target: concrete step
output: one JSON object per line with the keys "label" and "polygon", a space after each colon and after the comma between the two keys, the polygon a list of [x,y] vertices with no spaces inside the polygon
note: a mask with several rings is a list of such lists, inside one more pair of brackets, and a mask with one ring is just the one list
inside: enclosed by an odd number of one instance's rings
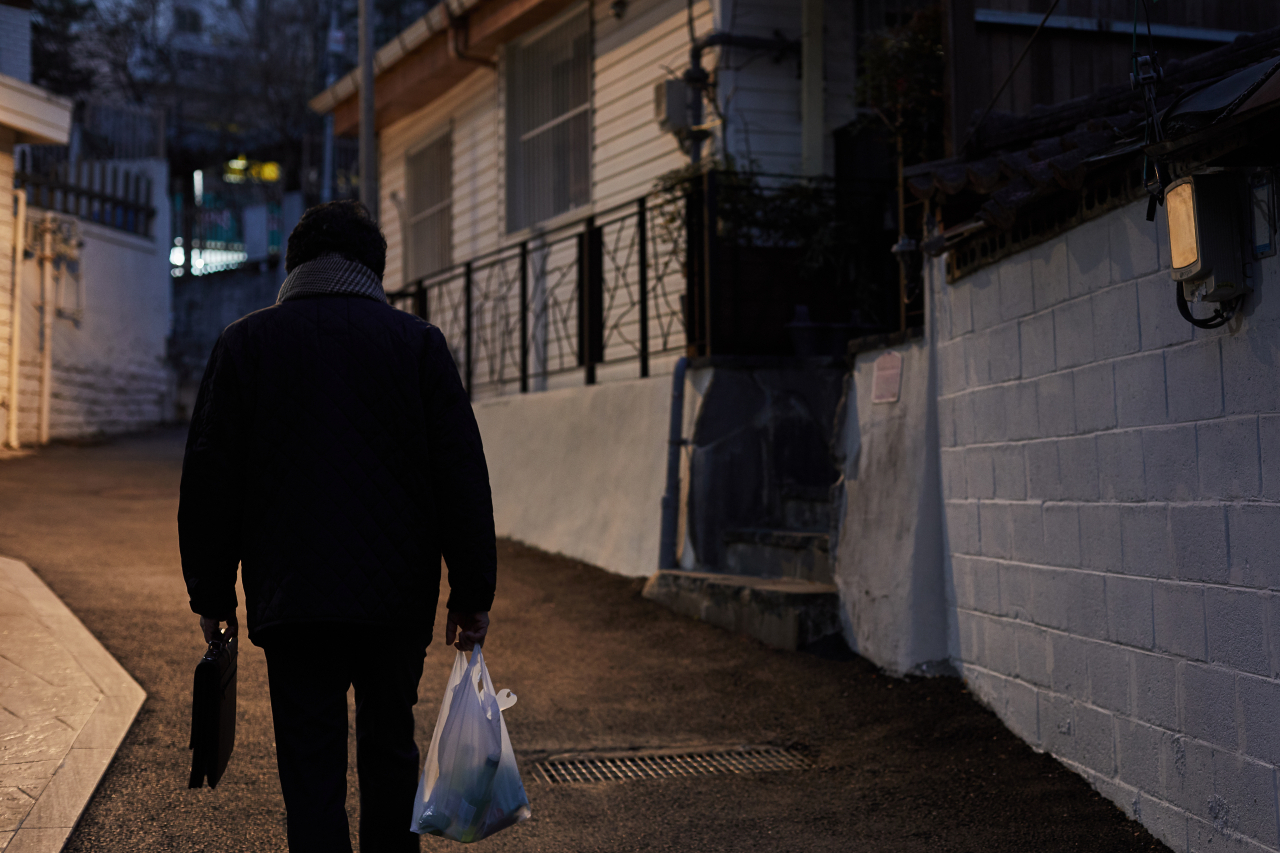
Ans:
{"label": "concrete step", "polygon": [[825,532],[746,528],[726,531],[724,535],[725,551],[725,571],[735,574],[767,578],[787,578],[820,583],[831,583],[833,579],[829,554],[829,535]]}
{"label": "concrete step", "polygon": [[841,630],[837,589],[834,585],[810,582],[788,578],[762,578],[728,574],[693,572],[678,570],[660,570],[647,581],[643,591],[644,597],[662,604],[679,614],[701,620],[725,629],[750,636],[774,648],[793,650],[805,647]]}

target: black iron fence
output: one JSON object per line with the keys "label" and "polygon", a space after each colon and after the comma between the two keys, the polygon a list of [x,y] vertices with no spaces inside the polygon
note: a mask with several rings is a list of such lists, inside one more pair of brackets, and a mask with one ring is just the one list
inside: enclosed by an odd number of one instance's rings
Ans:
{"label": "black iron fence", "polygon": [[595,382],[597,365],[634,361],[638,376],[648,376],[652,356],[682,352],[686,345],[683,299],[686,287],[682,198],[659,199],[650,196],[472,258],[428,276],[391,295],[393,303],[437,324],[455,349],[454,357],[469,389],[480,385],[511,386],[525,392],[540,379],[585,368],[586,383]]}
{"label": "black iron fence", "polygon": [[65,146],[28,146],[18,149],[14,177],[15,187],[26,189],[29,206],[63,213],[143,236],[151,236],[154,215],[152,179],[147,174],[108,162],[83,160],[74,162],[67,158]]}
{"label": "black iron fence", "polygon": [[559,375],[581,371],[587,384],[595,383],[600,367],[631,364],[637,377],[648,377],[652,360],[666,355],[817,355],[801,337],[819,330],[832,354],[843,345],[832,340],[852,330],[848,285],[824,246],[834,240],[822,231],[836,222],[830,189],[801,179],[712,172],[691,177],[643,197],[476,256],[412,282],[389,295],[394,305],[428,319],[443,331],[470,394],[530,390]]}

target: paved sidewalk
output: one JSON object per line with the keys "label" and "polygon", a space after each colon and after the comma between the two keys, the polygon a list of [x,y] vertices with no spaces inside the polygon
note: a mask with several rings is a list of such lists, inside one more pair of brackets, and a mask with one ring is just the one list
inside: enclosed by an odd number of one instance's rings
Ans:
{"label": "paved sidewalk", "polygon": [[8,853],[54,853],[61,850],[98,785],[147,695],[73,614],[24,562],[0,557],[0,849]]}

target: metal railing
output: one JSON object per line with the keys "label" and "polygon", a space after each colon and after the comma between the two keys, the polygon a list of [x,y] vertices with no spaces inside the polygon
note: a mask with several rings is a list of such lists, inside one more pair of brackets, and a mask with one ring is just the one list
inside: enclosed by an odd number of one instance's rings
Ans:
{"label": "metal railing", "polygon": [[487,386],[528,391],[553,376],[584,369],[587,384],[595,383],[597,365],[633,362],[638,376],[646,377],[653,356],[682,352],[687,344],[683,301],[687,283],[684,196],[652,194],[476,256],[421,278],[388,295],[394,305],[428,319],[442,330],[470,393]]}
{"label": "metal railing", "polygon": [[29,206],[72,215],[82,219],[143,236],[151,236],[151,227],[156,212],[152,202],[152,181],[150,176],[108,162],[59,160],[51,158],[42,163],[37,151],[19,151],[14,176],[15,187],[25,189]]}
{"label": "metal railing", "polygon": [[848,323],[847,289],[832,263],[820,271],[808,268],[813,249],[825,239],[816,232],[834,206],[832,192],[822,183],[794,177],[711,171],[473,257],[416,280],[389,294],[392,304],[435,323],[444,334],[469,393],[473,396],[543,389],[553,377],[581,370],[587,384],[596,383],[599,367],[633,364],[635,377],[648,377],[652,360],[661,356],[764,355],[793,353],[787,326],[800,306]]}

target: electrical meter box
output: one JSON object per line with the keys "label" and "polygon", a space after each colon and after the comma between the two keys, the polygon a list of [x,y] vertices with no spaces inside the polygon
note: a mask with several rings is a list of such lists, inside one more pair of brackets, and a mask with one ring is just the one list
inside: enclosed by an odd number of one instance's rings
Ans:
{"label": "electrical meter box", "polygon": [[665,79],[655,84],[654,93],[655,117],[661,129],[665,132],[680,132],[689,128],[689,86],[685,81],[678,79]]}
{"label": "electrical meter box", "polygon": [[1223,172],[1184,177],[1167,186],[1165,200],[1172,264],[1172,278],[1181,285],[1186,301],[1223,302],[1237,298],[1248,292],[1245,277],[1241,223],[1245,198],[1245,184],[1242,174]]}

